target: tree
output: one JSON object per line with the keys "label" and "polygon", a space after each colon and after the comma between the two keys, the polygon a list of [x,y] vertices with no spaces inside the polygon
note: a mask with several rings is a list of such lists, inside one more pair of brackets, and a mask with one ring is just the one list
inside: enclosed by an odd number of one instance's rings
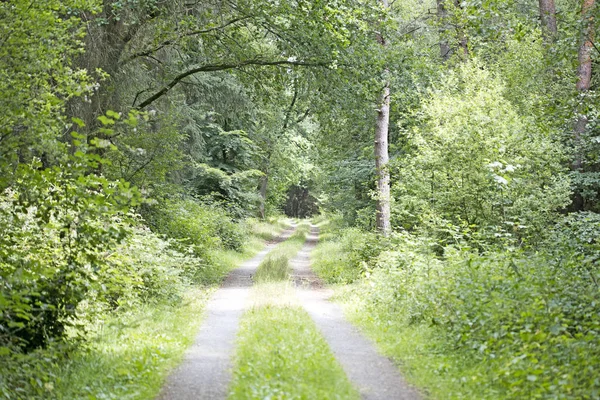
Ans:
{"label": "tree", "polygon": [[[580,94],[582,101],[585,101],[585,94],[591,89],[592,75],[592,52],[594,48],[594,19],[592,13],[595,4],[595,0],[583,0],[582,7],[583,32],[578,54],[577,89]],[[574,132],[575,154],[572,164],[572,170],[579,174],[583,169],[582,138],[585,133],[588,126],[588,117],[584,110],[585,106],[582,102],[575,126]],[[585,205],[583,197],[579,190],[575,190],[572,207],[576,211],[582,211]]]}
{"label": "tree", "polygon": [[556,9],[554,0],[539,0],[539,7],[540,17],[542,28],[546,41],[551,41],[557,34],[557,30]]}
{"label": "tree", "polygon": [[447,60],[450,56],[451,50],[448,41],[446,37],[446,32],[448,28],[448,13],[445,4],[445,0],[437,0],[437,12],[438,22],[440,25],[439,33],[440,31],[440,55],[443,60]]}
{"label": "tree", "polygon": [[[388,236],[391,231],[391,224],[390,220],[391,216],[390,177],[390,173],[388,167],[389,162],[388,141],[388,135],[390,119],[390,82],[386,75],[390,72],[387,69],[384,73],[384,86],[381,93],[375,128],[375,156],[377,179],[377,193],[376,224],[377,228],[384,236]],[[384,48],[386,47],[386,40],[382,34],[378,34],[378,43]],[[387,0],[381,0],[381,5],[386,9],[390,8]]]}
{"label": "tree", "polygon": [[73,1],[43,0],[39,1],[10,0],[0,2],[0,117],[0,191],[11,183],[17,163],[30,163],[34,157],[41,158],[45,166],[57,161],[63,154],[59,138],[65,124],[71,123],[61,114],[67,100],[90,94],[92,83],[86,71],[73,65],[73,60],[82,50],[83,27],[77,14],[94,10],[97,6],[96,0]]}
{"label": "tree", "polygon": [[[459,47],[462,51],[460,55],[464,56],[468,55],[468,41],[465,27],[461,18],[462,7],[459,1],[455,0],[448,6],[448,0],[436,0],[437,8],[437,17],[439,26],[440,40],[439,44],[440,48],[440,55],[443,60],[448,60]],[[456,29],[455,36],[451,34],[450,28],[453,24]],[[450,8],[452,14],[451,16],[448,10]],[[452,38],[455,40],[448,41]]]}

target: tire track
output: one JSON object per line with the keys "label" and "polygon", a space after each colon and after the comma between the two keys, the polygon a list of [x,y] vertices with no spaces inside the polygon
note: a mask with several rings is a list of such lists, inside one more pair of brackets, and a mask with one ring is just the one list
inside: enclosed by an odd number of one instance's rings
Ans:
{"label": "tire track", "polygon": [[417,400],[422,399],[418,392],[407,384],[394,364],[387,358],[379,354],[372,343],[361,334],[355,327],[345,320],[341,307],[329,301],[333,291],[324,288],[322,283],[310,268],[310,254],[318,242],[318,228],[313,226],[304,246],[290,264],[293,270],[292,279],[297,286],[300,303],[307,311],[327,341],[338,361],[342,366],[348,377],[358,388],[362,398],[366,400]]}
{"label": "tire track", "polygon": [[228,275],[220,289],[216,291],[207,305],[204,314],[204,320],[193,345],[186,351],[183,361],[168,377],[157,400],[221,400],[227,397],[229,384],[231,379],[232,357],[240,318],[245,310],[252,283],[252,276],[260,263],[271,250],[280,242],[290,237],[295,230],[295,226],[286,231],[276,240],[270,243],[252,259],[244,263]]}

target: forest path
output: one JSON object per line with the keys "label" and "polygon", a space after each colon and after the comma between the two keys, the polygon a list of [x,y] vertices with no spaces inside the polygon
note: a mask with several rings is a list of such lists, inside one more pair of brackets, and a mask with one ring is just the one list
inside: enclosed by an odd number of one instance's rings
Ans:
{"label": "forest path", "polygon": [[244,311],[247,304],[247,299],[253,283],[252,276],[260,263],[271,250],[280,242],[290,237],[296,229],[294,225],[274,241],[270,242],[266,247],[253,258],[231,272],[225,280],[221,288],[216,291],[207,305],[205,311],[204,320],[193,345],[186,351],[183,361],[170,375],[157,399],[162,400],[221,400],[227,398],[229,385],[231,378],[232,359],[240,318]]}
{"label": "forest path", "polygon": [[330,289],[326,289],[310,268],[310,254],[318,242],[318,227],[312,226],[304,246],[290,264],[293,270],[292,279],[296,286],[300,303],[307,311],[325,338],[338,361],[342,366],[351,382],[357,387],[363,399],[368,400],[417,400],[422,397],[404,381],[397,368],[389,359],[379,354],[372,343],[344,318],[342,309],[336,304],[329,301],[333,293]]}

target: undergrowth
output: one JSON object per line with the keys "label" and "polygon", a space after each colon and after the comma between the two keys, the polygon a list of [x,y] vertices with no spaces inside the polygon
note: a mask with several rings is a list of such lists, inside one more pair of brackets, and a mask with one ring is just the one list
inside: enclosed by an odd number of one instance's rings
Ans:
{"label": "undergrowth", "polygon": [[170,368],[174,367],[182,357],[184,351],[192,342],[201,321],[198,315],[202,312],[210,291],[205,289],[190,289],[184,293],[181,303],[148,305],[141,306],[129,312],[118,313],[108,318],[100,325],[87,345],[70,350],[67,356],[61,354],[62,347],[53,347],[23,355],[16,355],[6,359],[0,379],[1,397],[9,399],[148,399],[155,397],[161,387],[163,378]]}
{"label": "undergrowth", "polygon": [[[285,226],[279,223],[270,227],[250,220],[245,227],[250,234],[243,246],[236,250],[222,247],[207,250],[212,262],[208,265],[192,253],[184,253],[171,246],[168,239],[162,238],[145,229],[136,230],[110,258],[103,282],[107,285],[102,291],[93,291],[86,301],[79,304],[77,329],[71,329],[66,340],[50,342],[48,346],[26,353],[0,346],[0,399],[148,399],[156,396],[169,369],[177,364],[186,348],[192,343],[201,320],[200,315],[210,293],[227,272],[255,254],[264,246],[263,236],[269,231],[274,238]],[[253,234],[257,225],[258,235]]]}
{"label": "undergrowth", "polygon": [[378,343],[383,352],[396,360],[410,380],[438,399],[596,399],[600,398],[600,381],[596,371],[600,361],[600,291],[596,283],[600,275],[594,261],[597,257],[597,234],[590,239],[591,231],[564,233],[565,225],[577,227],[576,221],[569,220],[547,238],[548,242],[535,251],[516,248],[475,251],[462,242],[443,248],[443,255],[429,238],[400,232],[385,240],[368,234],[362,236],[355,230],[340,231],[327,242],[321,242],[313,254],[315,269],[323,279],[333,283],[355,282],[337,290],[350,318]]}

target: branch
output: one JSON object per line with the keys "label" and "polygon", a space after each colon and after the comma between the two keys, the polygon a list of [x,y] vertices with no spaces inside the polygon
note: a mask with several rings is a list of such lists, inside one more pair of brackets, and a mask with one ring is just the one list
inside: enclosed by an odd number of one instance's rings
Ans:
{"label": "branch", "polygon": [[594,41],[590,41],[595,50],[600,53],[600,51],[596,45]]}
{"label": "branch", "polygon": [[180,38],[191,36],[209,33],[215,31],[223,29],[231,25],[236,23],[251,18],[248,16],[243,16],[245,17],[236,18],[222,25],[215,27],[207,29],[201,30],[191,31],[180,34],[177,38],[171,39],[166,40],[162,42],[155,47],[151,49],[135,53],[125,60],[121,65],[124,65],[136,58],[149,56],[165,47],[176,43]]}
{"label": "branch", "polygon": [[271,61],[255,60],[247,60],[236,63],[210,64],[188,70],[178,75],[174,78],[166,85],[164,87],[141,103],[135,108],[142,109],[149,105],[167,93],[183,79],[191,75],[202,72],[213,72],[241,68],[247,66],[281,66],[285,65],[294,66],[319,67],[325,67],[329,65],[329,62],[317,61],[313,62],[295,61],[287,60]]}
{"label": "branch", "polygon": [[296,120],[296,124],[298,124],[305,120],[310,114],[310,109],[309,107],[301,117]]}
{"label": "branch", "polygon": [[285,120],[283,126],[283,130],[286,130],[288,126],[291,114],[294,108],[298,95],[298,91],[296,79],[294,79],[294,94],[290,105],[286,113]]}

